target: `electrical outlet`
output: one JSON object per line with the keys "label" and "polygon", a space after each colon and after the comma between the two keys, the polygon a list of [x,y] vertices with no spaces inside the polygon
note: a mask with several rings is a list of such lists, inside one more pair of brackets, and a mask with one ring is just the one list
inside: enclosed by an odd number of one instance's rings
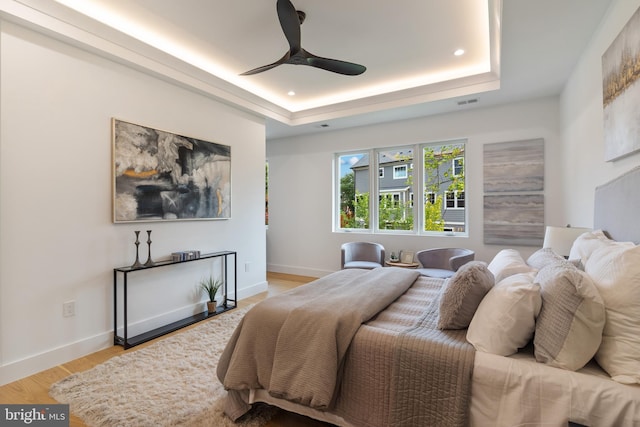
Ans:
{"label": "electrical outlet", "polygon": [[250,267],[251,263],[249,262],[245,262],[245,272],[249,272],[250,271]]}
{"label": "electrical outlet", "polygon": [[71,300],[73,301],[68,301],[63,303],[63,317],[70,317],[75,316],[75,301]]}

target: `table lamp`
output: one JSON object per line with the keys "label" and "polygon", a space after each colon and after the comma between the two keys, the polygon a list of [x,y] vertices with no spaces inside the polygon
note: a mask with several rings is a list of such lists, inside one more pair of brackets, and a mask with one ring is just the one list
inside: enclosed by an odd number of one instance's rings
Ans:
{"label": "table lamp", "polygon": [[543,248],[551,248],[555,253],[568,259],[573,242],[583,233],[591,231],[591,228],[577,227],[570,227],[569,225],[565,227],[547,226],[546,228],[544,240],[543,244]]}

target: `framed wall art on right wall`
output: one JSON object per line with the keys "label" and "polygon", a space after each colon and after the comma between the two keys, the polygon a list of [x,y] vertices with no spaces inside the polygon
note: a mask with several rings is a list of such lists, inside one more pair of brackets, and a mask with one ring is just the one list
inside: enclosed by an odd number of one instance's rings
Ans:
{"label": "framed wall art on right wall", "polygon": [[638,9],[630,19],[616,38],[602,56],[603,100],[604,139],[605,161],[613,161],[636,152],[640,150],[640,9]]}

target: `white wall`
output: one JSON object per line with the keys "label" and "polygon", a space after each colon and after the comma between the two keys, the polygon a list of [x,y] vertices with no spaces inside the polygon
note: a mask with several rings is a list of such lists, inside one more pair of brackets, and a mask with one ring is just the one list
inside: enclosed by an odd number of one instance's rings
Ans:
{"label": "white wall", "polygon": [[[134,230],[152,230],[152,255],[154,259],[167,258],[172,251],[194,249],[203,251],[232,250],[238,251],[238,282],[240,298],[266,289],[266,247],[264,225],[264,186],[265,128],[262,120],[208,98],[14,24],[1,21],[0,54],[0,384],[4,383],[112,345],[113,268],[134,262]],[[232,219],[217,221],[189,221],[117,225],[112,223],[111,117],[232,146]],[[204,261],[172,269],[160,268],[131,279],[130,321],[137,324],[152,324],[201,309],[204,298],[195,289],[198,280],[212,268]],[[62,302],[75,300],[76,316],[67,318],[62,317]],[[142,244],[141,257],[146,261],[146,244]]]}
{"label": "white wall", "polygon": [[588,47],[583,54],[561,96],[560,109],[562,121],[563,161],[562,183],[567,224],[592,226],[593,220],[594,188],[610,180],[640,164],[640,153],[636,153],[622,159],[612,162],[604,162],[603,110],[602,103],[602,56],[632,15],[640,6],[640,0],[618,0],[613,2],[610,8],[593,37]]}
{"label": "white wall", "polygon": [[[545,218],[547,224],[561,225],[563,216],[558,207],[562,199],[561,188],[555,184],[562,178],[562,166],[559,132],[558,99],[554,97],[498,107],[473,109],[455,113],[311,135],[267,141],[267,157],[270,167],[269,207],[270,211],[267,245],[268,270],[314,276],[320,276],[339,269],[341,243],[354,240],[372,240],[382,243],[388,251],[415,250],[443,246],[466,247],[477,251],[477,259],[489,261],[501,247],[483,244],[483,217],[482,160],[483,144],[537,138],[545,138]],[[469,211],[469,237],[392,236],[356,233],[332,232],[332,199],[333,195],[332,164],[334,152],[408,144],[442,141],[467,137],[466,156],[466,171],[467,180],[466,201]],[[535,248],[520,248],[524,256],[531,253]]]}

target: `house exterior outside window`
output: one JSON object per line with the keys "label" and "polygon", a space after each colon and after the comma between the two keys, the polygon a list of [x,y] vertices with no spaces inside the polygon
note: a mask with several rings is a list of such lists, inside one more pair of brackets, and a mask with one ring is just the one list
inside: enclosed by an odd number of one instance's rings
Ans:
{"label": "house exterior outside window", "polygon": [[[380,149],[374,149],[357,153],[336,154],[336,163],[340,165],[338,179],[339,185],[339,225],[335,229],[362,229],[370,232],[427,233],[467,233],[466,224],[464,162],[464,141],[442,144],[428,144]],[[415,205],[415,192],[422,193],[421,204]],[[415,153],[421,153],[423,161],[416,163]],[[349,159],[349,166],[344,166]],[[420,166],[416,171],[414,165]]]}

